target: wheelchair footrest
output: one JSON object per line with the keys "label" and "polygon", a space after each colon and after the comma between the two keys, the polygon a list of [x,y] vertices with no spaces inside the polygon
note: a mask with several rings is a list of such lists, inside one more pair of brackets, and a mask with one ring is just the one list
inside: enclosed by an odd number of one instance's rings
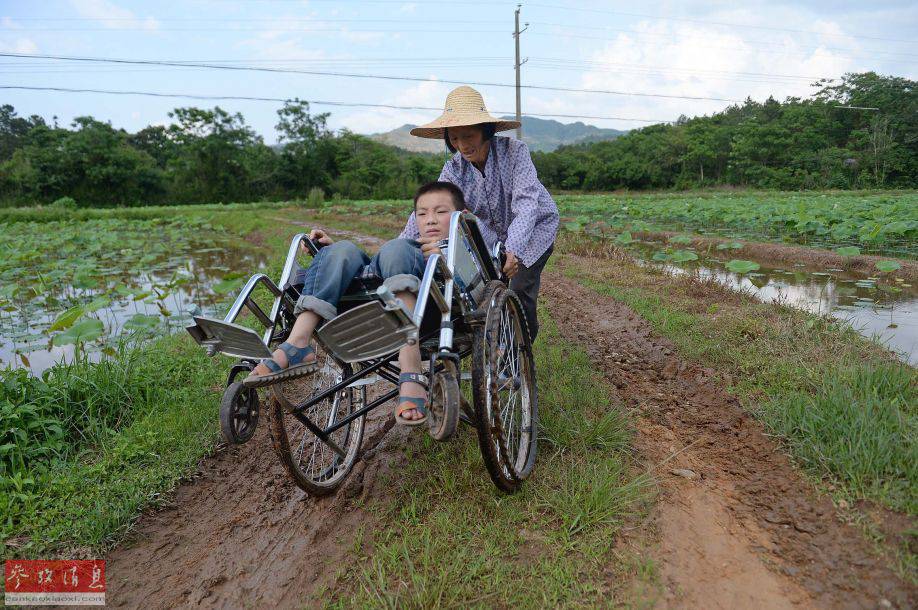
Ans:
{"label": "wheelchair footrest", "polygon": [[266,346],[257,332],[251,329],[235,324],[209,318],[195,316],[193,321],[196,323],[185,328],[190,333],[197,343],[205,347],[210,355],[219,352],[229,356],[255,360],[271,357],[272,351]]}
{"label": "wheelchair footrest", "polygon": [[387,309],[381,301],[375,300],[344,312],[320,328],[317,333],[323,344],[340,360],[351,363],[377,358],[391,353],[406,345],[411,337],[416,335],[417,327],[402,311]]}

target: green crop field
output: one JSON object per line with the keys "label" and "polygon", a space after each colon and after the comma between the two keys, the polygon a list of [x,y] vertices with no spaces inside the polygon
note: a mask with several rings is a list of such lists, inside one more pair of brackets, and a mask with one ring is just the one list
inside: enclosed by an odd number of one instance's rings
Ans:
{"label": "green crop field", "polygon": [[[918,193],[911,191],[880,193],[842,192],[798,192],[713,191],[685,193],[560,195],[555,197],[564,222],[570,229],[597,223],[611,230],[647,231],[677,230],[755,240],[773,240],[829,248],[856,246],[866,253],[876,253],[897,257],[918,258]],[[362,214],[397,213],[410,207],[410,203],[398,201],[356,201],[339,207],[353,211],[356,207]]]}
{"label": "green crop field", "polygon": [[713,192],[709,193],[674,193],[643,195],[590,195],[557,197],[561,213],[575,223],[604,222],[612,228],[626,228],[633,231],[674,229],[752,239],[772,239],[822,247],[858,246],[865,251],[912,257],[918,256],[918,192],[869,194],[845,192],[831,193],[763,193],[745,192],[731,193]]}

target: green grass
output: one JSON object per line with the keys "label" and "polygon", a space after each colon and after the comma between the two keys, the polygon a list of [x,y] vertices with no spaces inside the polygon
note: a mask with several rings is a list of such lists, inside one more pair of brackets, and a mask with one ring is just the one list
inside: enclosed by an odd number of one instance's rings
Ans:
{"label": "green grass", "polygon": [[830,494],[851,519],[858,524],[904,578],[917,582],[918,558],[914,551],[916,529],[902,532],[883,527],[884,515],[871,508],[871,504],[901,512],[913,520],[918,510],[918,376],[915,369],[896,360],[894,356],[844,323],[791,308],[763,303],[751,296],[739,294],[719,284],[689,276],[670,277],[655,269],[636,265],[626,254],[583,238],[562,238],[560,250],[609,258],[607,263],[592,258],[588,266],[567,260],[563,266],[565,274],[600,293],[627,304],[674,344],[683,358],[718,370],[730,391],[783,443],[795,461],[819,488]]}
{"label": "green grass", "polygon": [[782,436],[800,463],[814,472],[829,472],[842,481],[855,497],[883,499],[888,506],[913,514],[918,513],[918,386],[914,369],[901,365],[868,363],[864,365],[829,371],[813,392],[798,392],[773,398],[761,406],[761,413],[771,428]]}
{"label": "green grass", "polygon": [[354,566],[343,582],[353,581],[353,590],[340,591],[328,605],[335,607],[492,607],[496,605],[528,608],[612,605],[624,603],[635,566],[623,560],[615,545],[623,523],[641,512],[649,497],[649,479],[636,473],[630,453],[629,416],[609,400],[609,390],[594,371],[585,353],[561,338],[555,325],[543,310],[543,326],[536,350],[541,424],[539,458],[535,472],[519,493],[508,496],[495,491],[484,469],[474,434],[466,428],[451,443],[439,444],[424,436],[410,443],[409,460],[392,481],[393,497],[375,509],[381,522],[372,532],[362,532],[356,545]]}
{"label": "green grass", "polygon": [[[27,467],[5,475],[0,482],[0,556],[46,558],[60,553],[99,554],[116,542],[140,511],[161,499],[214,445],[218,435],[217,406],[228,359],[211,360],[185,336],[166,337],[143,348],[132,350],[105,365],[78,363],[54,368],[43,383],[42,397],[26,397],[33,403],[42,398],[56,398],[57,415],[69,414],[83,425],[65,427],[71,434],[64,446],[53,445],[54,455],[30,461]],[[93,413],[93,409],[103,409],[107,415]]]}
{"label": "green grass", "polygon": [[[98,363],[83,361],[53,366],[39,378],[27,376],[23,371],[0,371],[0,412],[3,422],[0,439],[0,553],[4,557],[46,557],[61,553],[101,555],[117,541],[143,509],[158,502],[215,446],[219,434],[217,413],[222,386],[231,360],[227,358],[210,359],[185,333],[160,338],[141,346],[127,346]],[[185,208],[145,208],[125,210],[49,211],[68,214],[70,223],[86,217],[90,222],[121,220],[129,227],[138,220],[187,216],[197,227],[201,222],[226,223],[227,229],[242,237],[260,230],[263,248],[273,253],[270,274],[278,273],[293,227],[269,220],[274,206],[192,206]],[[55,222],[61,219],[49,217],[38,221]]]}

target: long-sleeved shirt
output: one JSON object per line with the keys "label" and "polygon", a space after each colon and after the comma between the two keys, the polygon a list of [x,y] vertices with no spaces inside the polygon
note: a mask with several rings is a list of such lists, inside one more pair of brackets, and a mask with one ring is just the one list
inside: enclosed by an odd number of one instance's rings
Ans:
{"label": "long-sleeved shirt", "polygon": [[[539,180],[526,144],[518,140],[496,135],[491,140],[483,174],[457,152],[445,163],[439,179],[453,183],[463,191],[468,209],[504,243],[507,250],[514,253],[525,267],[531,267],[548,249],[555,240],[559,223],[559,215],[555,202]],[[418,239],[419,233],[414,213],[412,213],[400,237]]]}

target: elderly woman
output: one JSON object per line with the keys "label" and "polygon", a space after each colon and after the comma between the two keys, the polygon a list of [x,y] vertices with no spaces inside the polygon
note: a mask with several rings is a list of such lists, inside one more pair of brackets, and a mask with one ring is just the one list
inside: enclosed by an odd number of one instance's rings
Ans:
{"label": "elderly woman", "polygon": [[[510,279],[510,286],[521,300],[528,321],[531,338],[535,339],[538,329],[536,304],[541,273],[552,251],[559,223],[558,209],[546,188],[540,183],[527,146],[522,141],[502,136],[494,136],[496,132],[514,129],[520,126],[519,122],[501,120],[490,115],[479,92],[469,86],[460,86],[448,94],[443,114],[435,121],[411,130],[412,135],[426,138],[443,139],[453,155],[444,166],[438,180],[451,182],[461,188],[468,208],[505,243],[507,255],[504,271]],[[415,215],[411,214],[401,238],[420,239]],[[434,249],[437,245],[421,239],[423,249]]]}

